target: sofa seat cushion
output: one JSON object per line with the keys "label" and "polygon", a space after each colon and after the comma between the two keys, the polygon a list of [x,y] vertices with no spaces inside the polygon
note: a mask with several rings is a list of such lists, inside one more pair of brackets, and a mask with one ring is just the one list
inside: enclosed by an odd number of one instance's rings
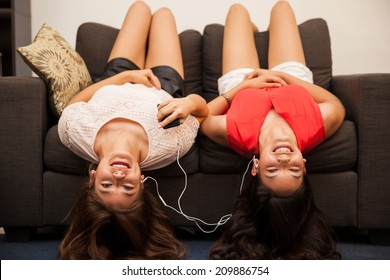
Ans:
{"label": "sofa seat cushion", "polygon": [[[339,172],[351,170],[355,168],[357,161],[357,135],[355,125],[350,121],[346,120],[335,134],[312,150],[303,156],[307,159],[306,167],[308,173]],[[223,147],[214,143],[206,137],[200,137],[199,141],[200,155],[200,170],[205,173],[244,173],[248,163],[251,159],[243,157],[229,148]]]}
{"label": "sofa seat cushion", "polygon": [[306,165],[307,171],[311,173],[340,172],[352,170],[354,171],[357,163],[358,155],[357,130],[353,122],[346,119],[336,133],[312,150],[304,156],[307,160]]}
{"label": "sofa seat cushion", "polygon": [[46,135],[44,147],[44,164],[46,169],[60,173],[66,174],[77,175],[87,175],[90,163],[79,157],[73,153],[61,143],[58,132],[58,126],[56,125],[49,129]]}
{"label": "sofa seat cushion", "polygon": [[[73,153],[61,143],[58,133],[58,127],[56,125],[50,128],[46,136],[44,150],[44,160],[45,168],[49,170],[65,174],[78,175],[87,175],[89,169],[90,163],[77,156]],[[197,145],[195,143],[188,153],[183,157],[179,161],[184,170],[189,174],[197,172],[199,169],[199,151]],[[149,171],[148,174],[155,175],[167,175],[171,176],[182,175],[182,171],[176,161],[168,166],[159,170],[153,171]]]}

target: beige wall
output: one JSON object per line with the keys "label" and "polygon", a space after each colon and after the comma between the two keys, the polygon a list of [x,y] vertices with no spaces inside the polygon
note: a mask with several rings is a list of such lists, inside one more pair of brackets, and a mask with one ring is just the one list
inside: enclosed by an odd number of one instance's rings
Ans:
{"label": "beige wall", "polygon": [[[308,19],[319,17],[323,18],[328,22],[332,41],[333,63],[334,74],[372,73],[381,72],[390,73],[390,19],[388,15],[390,11],[390,0],[289,0],[296,13],[298,24]],[[134,0],[31,0],[32,10],[32,32],[33,38],[43,23],[47,23],[59,32],[74,46],[77,28],[82,23],[88,21],[99,22],[119,28],[127,9]],[[169,7],[175,14],[179,31],[187,29],[194,29],[201,32],[207,23],[224,23],[224,19],[229,7],[233,3],[241,3],[249,9],[254,22],[258,25],[260,30],[266,30],[269,17],[269,12],[275,0],[145,0],[154,11],[163,6]]]}

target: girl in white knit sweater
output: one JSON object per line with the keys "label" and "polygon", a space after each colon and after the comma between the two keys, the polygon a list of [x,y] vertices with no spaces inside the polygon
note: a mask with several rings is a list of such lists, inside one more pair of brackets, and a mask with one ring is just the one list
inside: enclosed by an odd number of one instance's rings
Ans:
{"label": "girl in white knit sweater", "polygon": [[[185,154],[193,144],[199,128],[199,120],[208,114],[206,102],[197,94],[186,95],[183,80],[184,72],[179,39],[174,18],[170,10],[164,7],[152,15],[149,7],[142,1],[136,1],[129,9],[111,52],[105,72],[99,81],[80,92],[68,103],[59,121],[59,134],[61,140],[71,151],[98,166],[90,171],[89,185],[74,208],[71,226],[60,247],[60,257],[74,259],[86,258],[99,259],[128,258],[147,258],[170,259],[181,258],[184,254],[184,248],[168,228],[167,219],[152,195],[143,186],[143,170],[157,169],[166,166]],[[177,122],[175,127],[167,128],[173,121]]]}

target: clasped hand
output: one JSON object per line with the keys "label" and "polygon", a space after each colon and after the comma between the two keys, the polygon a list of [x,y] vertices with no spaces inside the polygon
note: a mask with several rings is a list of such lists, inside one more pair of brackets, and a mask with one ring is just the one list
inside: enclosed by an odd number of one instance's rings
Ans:
{"label": "clasped hand", "polygon": [[265,69],[257,69],[252,72],[249,73],[244,76],[243,82],[245,85],[245,87],[252,88],[272,88],[279,87],[283,85],[287,85],[287,84],[282,78],[277,75],[277,72]]}
{"label": "clasped hand", "polygon": [[161,89],[161,84],[159,80],[153,73],[151,69],[144,69],[142,70],[130,70],[129,73],[130,73],[129,82],[137,84],[142,84],[148,87],[154,87],[159,90]]}
{"label": "clasped hand", "polygon": [[182,124],[186,118],[191,114],[193,105],[191,100],[186,97],[184,98],[174,98],[164,101],[158,105],[158,109],[157,118],[159,122],[159,127],[164,127],[171,122],[178,118]]}
{"label": "clasped hand", "polygon": [[[157,118],[159,122],[159,127],[164,127],[171,122],[178,118],[179,118],[181,123],[186,119],[193,109],[194,105],[189,98],[175,98],[166,100],[158,105],[158,111]],[[154,87],[159,90],[161,89],[161,84],[158,78],[153,74],[152,70],[148,69],[141,70],[131,70],[129,82],[138,84],[142,84],[148,87]]]}

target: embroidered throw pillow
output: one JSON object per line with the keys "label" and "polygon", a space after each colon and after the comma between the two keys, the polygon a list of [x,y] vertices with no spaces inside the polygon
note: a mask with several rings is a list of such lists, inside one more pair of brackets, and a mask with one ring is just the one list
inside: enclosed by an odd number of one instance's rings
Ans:
{"label": "embroidered throw pillow", "polygon": [[47,83],[49,90],[49,103],[54,114],[59,117],[69,100],[80,91],[92,83],[90,75],[82,57],[70,46],[62,36],[48,25],[44,24],[37,34],[32,44],[17,48],[17,51],[30,68],[42,79]]}

